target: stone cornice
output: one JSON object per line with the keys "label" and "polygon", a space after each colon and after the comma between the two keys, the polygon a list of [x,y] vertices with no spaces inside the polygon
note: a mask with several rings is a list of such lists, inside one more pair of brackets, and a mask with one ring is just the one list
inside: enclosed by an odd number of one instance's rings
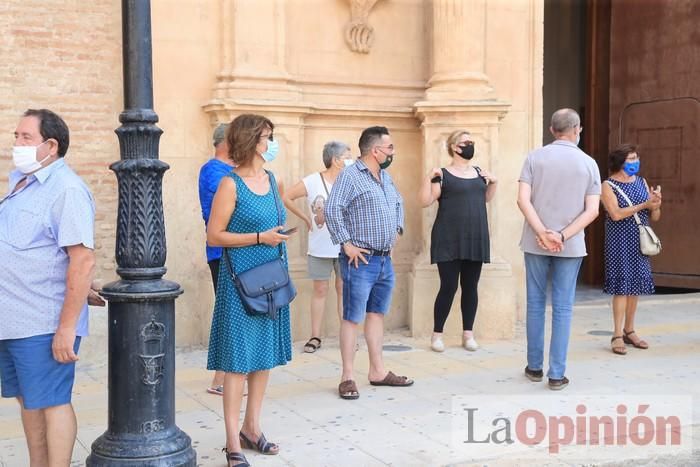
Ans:
{"label": "stone cornice", "polygon": [[415,116],[421,120],[423,126],[443,126],[450,123],[455,123],[455,117],[462,117],[469,120],[478,120],[484,123],[497,124],[503,119],[508,112],[511,106],[509,103],[491,100],[456,101],[420,101],[415,104]]}
{"label": "stone cornice", "polygon": [[335,122],[342,119],[348,120],[348,125],[354,127],[354,120],[364,120],[371,118],[379,120],[410,121],[409,126],[415,129],[415,112],[413,107],[372,106],[328,105],[308,103],[273,101],[257,99],[227,99],[223,100],[213,100],[203,106],[203,110],[211,116],[213,122],[225,121],[230,120],[229,116],[246,112],[250,112],[302,119],[310,117],[322,117],[331,118]]}

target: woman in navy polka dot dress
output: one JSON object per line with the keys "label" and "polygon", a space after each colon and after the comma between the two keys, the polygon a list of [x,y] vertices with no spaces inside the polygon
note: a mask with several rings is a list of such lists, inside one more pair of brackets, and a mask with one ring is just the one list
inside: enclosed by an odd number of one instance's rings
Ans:
{"label": "woman in navy polka dot dress", "polygon": [[[610,177],[603,183],[601,199],[606,210],[605,229],[605,277],[604,292],[613,295],[612,303],[614,323],[614,333],[611,340],[612,352],[623,356],[627,352],[625,344],[632,344],[635,348],[648,349],[648,343],[638,337],[634,330],[634,321],[639,295],[654,294],[654,286],[651,269],[650,258],[642,254],[640,248],[639,231],[633,215],[637,214],[644,225],[649,225],[649,220],[657,221],[660,217],[661,196],[660,187],[652,191],[643,178],[636,175],[639,171],[640,161],[634,145],[624,144],[615,149],[609,156]],[[625,200],[620,191],[624,192],[631,202],[632,206]]]}
{"label": "woman in navy polka dot dress", "polygon": [[[226,457],[230,466],[248,466],[241,449],[248,448],[267,454],[277,454],[280,449],[277,445],[266,440],[259,425],[261,408],[271,368],[291,361],[291,340],[289,306],[280,309],[278,318],[273,320],[266,316],[249,316],[245,311],[231,277],[227,261],[222,261],[219,277],[209,347],[207,369],[225,371],[223,403],[226,432]],[[274,159],[278,151],[278,144],[273,138],[273,123],[262,115],[243,115],[236,117],[231,123],[226,137],[229,148],[229,155],[236,168],[222,179],[213,200],[207,235],[208,245],[225,247],[238,273],[274,259],[279,255],[279,244],[283,249],[286,264],[286,251],[284,243],[289,237],[280,233],[286,217],[273,173],[264,170],[264,164]],[[246,374],[248,382],[248,398],[243,424],[238,424]]]}

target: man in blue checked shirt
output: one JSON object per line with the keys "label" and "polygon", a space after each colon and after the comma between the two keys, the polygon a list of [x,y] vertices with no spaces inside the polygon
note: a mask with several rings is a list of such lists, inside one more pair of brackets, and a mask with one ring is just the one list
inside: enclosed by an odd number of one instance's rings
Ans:
{"label": "man in blue checked shirt", "polygon": [[2,397],[19,399],[31,465],[69,466],[77,431],[77,423],[71,403],[71,395],[80,340],[88,331],[88,298],[91,304],[104,304],[98,296],[90,294],[95,264],[94,245],[94,201],[86,185],[63,161],[69,145],[69,131],[64,121],[50,110],[29,110],[25,112],[16,129],[12,158],[16,169],[9,173],[9,192],[0,201],[0,256],[3,260],[0,276],[0,379]]}
{"label": "man in blue checked shirt", "polygon": [[343,283],[343,319],[341,324],[340,339],[342,362],[342,374],[339,386],[339,396],[344,399],[359,399],[359,392],[353,379],[354,361],[358,327],[365,320],[364,330],[370,361],[368,378],[372,386],[411,386],[414,380],[385,370],[382,354],[384,317],[389,311],[394,280],[391,252],[398,236],[403,233],[404,218],[402,198],[386,169],[391,163],[396,152],[387,127],[374,126],[363,130],[359,140],[360,158],[338,176],[325,206],[325,216],[333,243],[341,245],[340,264]]}

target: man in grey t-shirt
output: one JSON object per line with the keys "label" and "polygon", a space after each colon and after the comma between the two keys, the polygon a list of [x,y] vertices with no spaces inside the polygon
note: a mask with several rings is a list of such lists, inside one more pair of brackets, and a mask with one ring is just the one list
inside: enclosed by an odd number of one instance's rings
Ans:
{"label": "man in grey t-shirt", "polygon": [[545,312],[547,280],[550,273],[552,282],[552,334],[550,344],[548,377],[550,389],[556,390],[565,388],[569,382],[565,375],[567,354],[577,277],[582,260],[586,253],[584,230],[598,215],[601,182],[599,170],[594,160],[578,148],[581,130],[579,115],[573,109],[559,109],[552,116],[550,130],[555,138],[554,142],[530,153],[525,160],[519,180],[518,205],[525,218],[521,242],[525,258],[527,299],[527,366],[524,373],[531,381],[543,381]]}

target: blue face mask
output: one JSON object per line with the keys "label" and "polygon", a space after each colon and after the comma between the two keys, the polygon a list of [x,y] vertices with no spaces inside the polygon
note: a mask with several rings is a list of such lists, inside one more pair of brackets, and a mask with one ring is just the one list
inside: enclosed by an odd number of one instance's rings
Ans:
{"label": "blue face mask", "polygon": [[623,170],[628,176],[632,176],[638,173],[640,168],[640,161],[638,160],[636,161],[629,161],[625,162],[623,166]]}
{"label": "blue face mask", "polygon": [[263,159],[267,162],[271,162],[277,157],[279,150],[279,143],[275,140],[267,141],[267,149],[262,155]]}

